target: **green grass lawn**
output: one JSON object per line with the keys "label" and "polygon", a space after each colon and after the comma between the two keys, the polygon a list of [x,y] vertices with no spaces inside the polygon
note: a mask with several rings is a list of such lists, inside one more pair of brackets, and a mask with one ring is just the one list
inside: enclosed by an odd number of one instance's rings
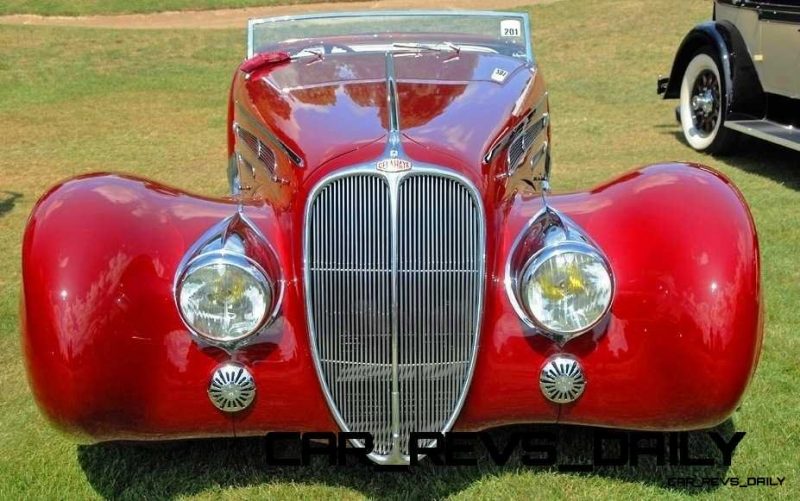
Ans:
{"label": "green grass lawn", "polygon": [[[322,0],[79,0],[75,1],[65,0],[3,0],[0,4],[0,15],[13,14],[35,14],[49,16],[65,16],[111,14],[140,13],[187,10],[201,10],[235,8],[278,5],[287,5],[318,2]],[[348,1],[346,0],[327,0],[331,1]]]}
{"label": "green grass lawn", "polygon": [[[653,2],[642,0],[566,1],[532,8],[535,45],[540,65],[549,82],[553,122],[554,190],[584,189],[639,165],[666,160],[689,160],[708,164],[726,174],[740,187],[752,209],[760,234],[766,299],[766,337],[760,366],[740,409],[722,429],[747,431],[729,469],[674,467],[667,470],[646,462],[640,468],[609,468],[590,474],[571,474],[521,466],[518,461],[500,468],[483,461],[477,468],[418,468],[414,474],[377,474],[368,468],[335,468],[320,464],[308,469],[266,467],[257,440],[200,441],[153,447],[126,445],[79,446],[52,430],[38,412],[27,387],[19,347],[17,314],[20,280],[20,239],[26,219],[37,198],[51,185],[69,176],[99,170],[129,172],[210,195],[225,193],[225,131],[226,99],[231,73],[244,54],[242,30],[118,31],[92,29],[0,26],[0,352],[4,355],[0,364],[0,498],[172,497],[239,498],[255,496],[410,497],[415,495],[469,497],[617,497],[628,498],[697,496],[719,498],[777,495],[796,499],[800,493],[800,423],[797,384],[800,379],[800,271],[797,254],[800,244],[800,156],[767,144],[748,142],[744,154],[720,160],[692,152],[681,140],[672,112],[675,103],[661,101],[655,94],[655,76],[668,70],[680,39],[694,23],[709,18],[712,3],[691,1]],[[671,489],[664,485],[666,476],[785,475],[783,488],[731,488]],[[590,431],[579,427],[549,427],[569,441],[566,453],[578,454]]]}

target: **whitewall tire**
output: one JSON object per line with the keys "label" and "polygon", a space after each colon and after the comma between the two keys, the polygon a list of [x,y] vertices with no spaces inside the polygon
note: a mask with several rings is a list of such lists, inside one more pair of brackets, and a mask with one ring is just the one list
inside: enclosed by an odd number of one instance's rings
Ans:
{"label": "whitewall tire", "polygon": [[696,53],[687,66],[682,79],[680,97],[679,114],[683,135],[690,146],[696,150],[714,154],[723,154],[731,149],[735,133],[723,126],[726,114],[725,84],[721,74],[720,67],[709,49]]}

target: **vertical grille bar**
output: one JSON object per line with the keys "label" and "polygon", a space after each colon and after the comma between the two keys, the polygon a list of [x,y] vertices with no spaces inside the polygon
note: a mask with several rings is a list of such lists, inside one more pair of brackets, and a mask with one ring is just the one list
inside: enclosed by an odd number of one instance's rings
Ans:
{"label": "vertical grille bar", "polygon": [[[407,456],[409,435],[414,431],[443,431],[451,426],[464,399],[474,360],[483,301],[484,237],[482,208],[474,190],[459,178],[439,172],[413,171],[403,176],[388,176],[370,171],[359,171],[324,182],[313,194],[307,210],[306,245],[306,288],[310,325],[318,368],[332,408],[343,429],[373,433],[376,454],[385,458],[398,452]],[[393,368],[399,393],[399,407],[392,411]],[[399,422],[399,451],[393,451],[392,434],[393,422]],[[397,350],[393,361],[393,341]]]}

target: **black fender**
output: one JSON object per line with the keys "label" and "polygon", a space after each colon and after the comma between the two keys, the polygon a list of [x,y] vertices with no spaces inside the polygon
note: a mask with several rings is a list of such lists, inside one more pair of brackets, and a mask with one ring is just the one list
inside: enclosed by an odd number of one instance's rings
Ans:
{"label": "black fender", "polygon": [[703,48],[710,47],[715,51],[721,67],[727,106],[726,119],[764,118],[766,110],[766,98],[753,62],[743,38],[737,28],[729,21],[709,21],[695,26],[684,38],[676,54],[664,98],[679,98],[682,78],[685,70],[694,55]]}

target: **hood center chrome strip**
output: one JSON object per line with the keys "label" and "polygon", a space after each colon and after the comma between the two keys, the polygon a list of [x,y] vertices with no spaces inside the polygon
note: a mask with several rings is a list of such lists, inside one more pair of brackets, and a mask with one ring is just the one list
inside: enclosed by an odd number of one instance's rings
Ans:
{"label": "hood center chrome strip", "polygon": [[[391,406],[392,448],[389,459],[389,463],[400,464],[404,463],[401,452],[400,435],[400,402],[399,379],[399,335],[398,300],[398,251],[397,238],[399,231],[398,197],[399,185],[399,178],[391,175],[389,181],[390,219],[390,231],[391,295]],[[394,60],[392,52],[386,52],[385,56],[387,89],[388,125],[388,139],[385,157],[391,159],[405,158],[400,138],[399,111]]]}
{"label": "hood center chrome strip", "polygon": [[396,76],[394,62],[394,57],[390,51],[385,53],[388,122],[387,133],[387,144],[382,157],[377,163],[377,169],[382,172],[395,173],[407,171],[412,168],[412,162],[404,152],[402,145],[399,120],[399,107]]}

